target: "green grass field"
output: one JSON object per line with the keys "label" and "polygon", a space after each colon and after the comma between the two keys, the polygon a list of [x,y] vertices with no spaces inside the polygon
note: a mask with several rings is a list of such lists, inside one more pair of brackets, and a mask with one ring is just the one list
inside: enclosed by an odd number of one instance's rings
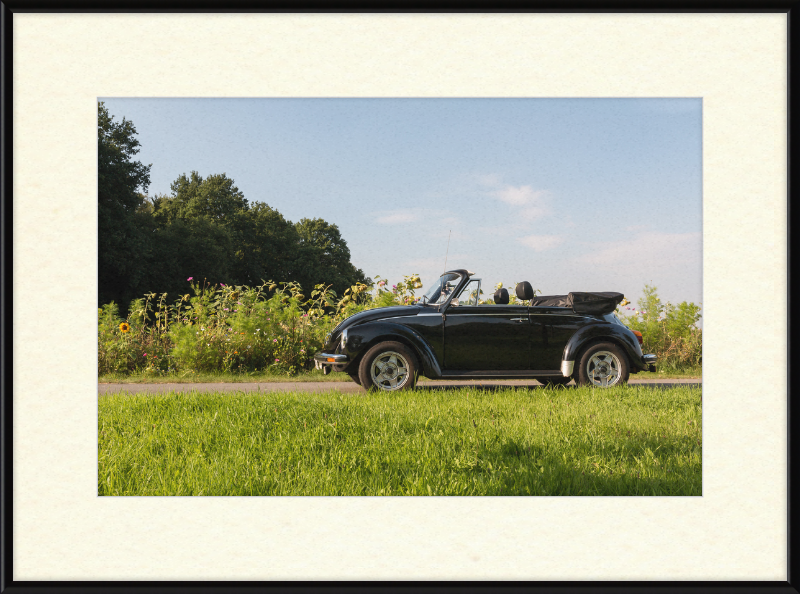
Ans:
{"label": "green grass field", "polygon": [[691,386],[670,388],[626,386],[604,390],[587,388],[451,389],[424,388],[399,394],[283,393],[173,393],[162,395],[117,394],[99,397],[98,490],[99,495],[702,495],[701,388]]}

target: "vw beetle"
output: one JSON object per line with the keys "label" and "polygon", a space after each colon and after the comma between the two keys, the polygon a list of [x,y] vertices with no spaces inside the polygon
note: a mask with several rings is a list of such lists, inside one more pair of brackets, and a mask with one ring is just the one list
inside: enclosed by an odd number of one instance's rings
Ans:
{"label": "vw beetle", "polygon": [[453,380],[476,379],[534,379],[544,384],[563,385],[574,379],[578,385],[609,387],[627,382],[630,374],[645,370],[655,371],[656,355],[641,353],[641,338],[622,323],[613,312],[624,296],[620,293],[604,292],[535,297],[530,282],[518,283],[515,294],[522,304],[509,304],[508,292],[502,288],[494,294],[494,304],[479,304],[481,280],[465,269],[447,271],[414,305],[385,307],[364,311],[345,319],[327,337],[322,351],[314,355],[315,365],[327,374],[331,371],[344,372],[365,388],[393,391],[413,388],[418,377]]}

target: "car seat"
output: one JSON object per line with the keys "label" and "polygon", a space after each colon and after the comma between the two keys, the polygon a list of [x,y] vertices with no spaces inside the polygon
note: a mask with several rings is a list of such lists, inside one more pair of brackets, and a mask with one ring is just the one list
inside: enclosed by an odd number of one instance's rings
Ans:
{"label": "car seat", "polygon": [[494,303],[502,305],[509,304],[510,298],[507,289],[503,288],[499,288],[494,294]]}
{"label": "car seat", "polygon": [[530,283],[526,281],[522,281],[516,285],[516,294],[517,298],[523,301],[528,301],[534,299],[534,291]]}

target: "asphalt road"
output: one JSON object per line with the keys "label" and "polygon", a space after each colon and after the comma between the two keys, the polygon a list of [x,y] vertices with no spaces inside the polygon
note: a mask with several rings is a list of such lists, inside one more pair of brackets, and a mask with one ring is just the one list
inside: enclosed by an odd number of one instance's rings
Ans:
{"label": "asphalt road", "polygon": [[[184,383],[120,384],[108,383],[98,384],[98,392],[100,396],[121,392],[157,394],[176,391],[181,392],[236,392],[240,391],[249,392],[303,391],[312,392],[322,392],[333,390],[343,393],[363,393],[364,389],[352,382],[276,382],[272,383]],[[511,388],[539,388],[543,386],[534,380],[469,380],[467,381],[424,381],[417,384],[418,390],[437,390],[470,386],[488,390]],[[639,380],[631,379],[628,384],[666,388],[682,385],[702,386],[702,379]]]}

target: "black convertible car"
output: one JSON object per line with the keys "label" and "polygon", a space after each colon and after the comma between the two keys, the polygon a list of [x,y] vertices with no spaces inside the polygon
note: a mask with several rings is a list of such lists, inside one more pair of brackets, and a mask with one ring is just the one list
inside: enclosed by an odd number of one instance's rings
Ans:
{"label": "black convertible car", "polygon": [[627,382],[630,373],[655,369],[656,355],[641,353],[641,338],[621,323],[614,312],[623,297],[620,293],[571,293],[567,295],[535,297],[530,282],[518,283],[515,294],[524,304],[509,305],[508,291],[501,289],[494,294],[494,304],[479,304],[480,279],[473,278],[473,273],[460,269],[447,272],[414,305],[378,308],[361,312],[344,320],[328,336],[322,352],[315,354],[315,364],[325,372],[343,371],[363,387],[390,391],[413,388],[419,375],[434,379],[509,379],[530,378],[546,384],[563,385],[574,379],[578,385],[612,386]]}

